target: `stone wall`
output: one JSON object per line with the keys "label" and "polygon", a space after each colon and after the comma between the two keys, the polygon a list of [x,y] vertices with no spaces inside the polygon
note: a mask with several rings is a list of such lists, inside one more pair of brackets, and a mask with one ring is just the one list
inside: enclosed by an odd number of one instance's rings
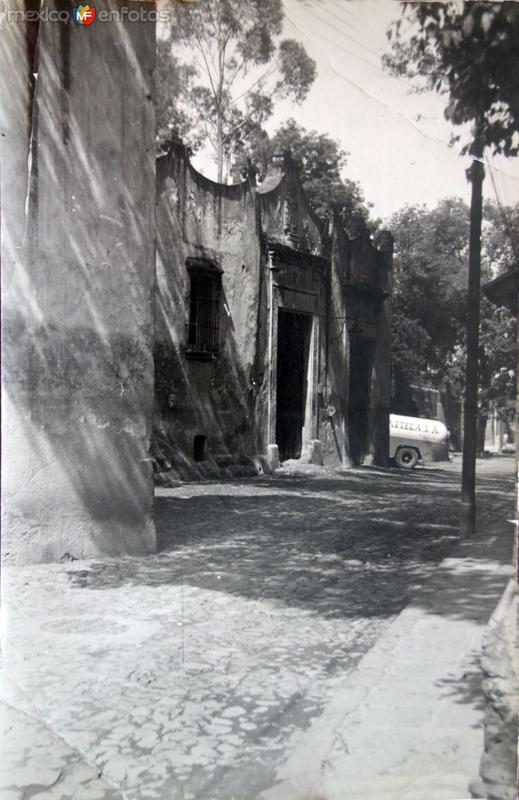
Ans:
{"label": "stone wall", "polygon": [[[33,63],[22,24],[4,20],[3,106],[8,116],[2,123],[2,227],[3,339],[2,464],[3,558],[15,561],[42,561],[99,554],[136,554],[154,550],[152,467],[149,452],[153,398],[153,370],[154,204],[155,182],[154,117],[151,90],[155,56],[154,24],[131,22],[97,22],[87,29],[68,22],[41,22],[37,31],[39,61]],[[121,8],[117,1],[96,2],[96,8]],[[35,81],[26,77],[37,70]]]}
{"label": "stone wall", "polygon": [[[390,308],[392,245],[381,252],[372,245],[367,232],[350,242],[337,220],[330,244],[323,242],[321,222],[311,212],[299,179],[297,167],[287,155],[276,157],[267,177],[258,188],[249,180],[234,186],[219,185],[203,177],[192,166],[183,146],[174,142],[168,154],[159,158],[157,178],[157,289],[156,293],[154,459],[161,480],[203,477],[265,467],[275,456],[281,414],[290,417],[290,409],[277,407],[284,399],[280,324],[290,327],[287,313],[305,338],[305,354],[297,353],[300,342],[287,340],[282,347],[294,347],[293,358],[304,358],[302,443],[284,448],[298,457],[332,463],[361,463],[368,454],[375,463],[387,464],[390,377]],[[193,269],[203,269],[220,282],[218,346],[197,354],[189,351],[193,311]],[[351,336],[359,336],[370,343],[370,359],[362,418],[365,423],[362,445],[352,459],[352,417],[349,403]],[[205,443],[202,456],[196,449],[200,439]]]}
{"label": "stone wall", "polygon": [[484,751],[480,764],[480,777],[471,784],[472,796],[489,800],[514,800],[517,796],[518,717],[519,711],[519,671],[518,596],[516,580],[511,580],[498,606],[491,619],[483,642],[482,655],[483,691],[485,699],[484,734]]}
{"label": "stone wall", "polygon": [[[253,422],[254,386],[260,274],[260,245],[257,233],[256,208],[253,188],[247,181],[236,186],[219,185],[204,177],[192,167],[182,147],[174,145],[168,154],[158,159],[157,182],[157,285],[155,300],[155,389],[154,456],[159,472],[172,472],[182,477],[211,477],[230,465],[250,467],[252,455],[257,451],[256,434]],[[195,258],[221,271],[221,289],[219,313],[218,353],[198,354],[189,352],[186,328],[190,312],[190,274],[188,262]],[[200,461],[194,460],[194,439],[200,435],[206,438],[206,458]]]}
{"label": "stone wall", "polygon": [[389,447],[389,425],[391,378],[391,310],[392,284],[393,238],[386,231],[381,240],[375,257],[377,262],[376,284],[378,295],[376,302],[376,323],[377,329],[374,347],[374,362],[370,398],[370,414],[369,447],[371,461],[374,465],[387,466]]}
{"label": "stone wall", "polygon": [[356,238],[348,239],[338,218],[333,221],[329,304],[326,385],[322,434],[324,450],[332,460],[334,451],[343,462],[355,465],[369,463],[386,466],[389,443],[389,413],[391,382],[391,303],[392,281],[392,237],[388,234],[383,236],[381,249],[375,247],[367,231],[362,229]]}
{"label": "stone wall", "polygon": [[[69,22],[14,23],[3,18],[1,173],[3,396],[2,404],[3,512],[3,558],[17,562],[77,558],[100,554],[137,554],[154,550],[152,463],[177,477],[201,477],[259,469],[276,443],[277,323],[283,314],[297,314],[306,325],[304,421],[300,456],[344,463],[351,459],[350,368],[349,324],[356,320],[352,295],[366,284],[380,291],[388,282],[390,263],[365,239],[336,245],[332,261],[321,237],[321,226],[310,210],[294,164],[282,155],[259,189],[251,179],[233,187],[215,184],[194,171],[181,145],[159,160],[156,177],[152,83],[155,54],[155,26],[121,17],[84,28]],[[373,323],[373,360],[368,399],[369,443],[379,463],[383,463],[385,398],[389,385],[386,307]],[[213,278],[214,304],[219,313],[218,344],[201,354],[191,342],[194,272],[202,270]],[[121,10],[117,0],[99,0],[96,10]],[[366,312],[372,300],[359,303]],[[149,449],[153,421],[153,454]]]}

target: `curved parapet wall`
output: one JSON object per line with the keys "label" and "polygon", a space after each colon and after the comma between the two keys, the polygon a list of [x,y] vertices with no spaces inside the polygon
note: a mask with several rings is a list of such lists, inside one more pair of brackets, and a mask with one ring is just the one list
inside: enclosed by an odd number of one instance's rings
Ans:
{"label": "curved parapet wall", "polygon": [[298,166],[288,154],[275,156],[268,174],[257,190],[258,211],[260,216],[262,233],[266,239],[282,243],[298,251],[318,255],[322,255],[321,222],[311,210],[300,180]]}
{"label": "curved parapet wall", "polygon": [[[159,158],[157,169],[157,243],[155,317],[155,403],[153,453],[158,472],[189,478],[214,476],[227,467],[250,469],[256,450],[254,424],[251,407],[255,381],[254,375],[258,319],[259,273],[259,246],[254,185],[249,180],[230,186],[212,182],[193,167],[182,145],[174,143],[168,154]],[[208,324],[214,327],[212,343],[196,342],[200,329],[197,315],[208,314]],[[205,287],[212,293],[212,311],[196,297]]]}
{"label": "curved parapet wall", "polygon": [[[378,250],[365,234],[351,242],[338,221],[323,248],[322,222],[313,214],[301,184],[297,166],[287,154],[275,157],[272,168],[258,187],[253,179],[229,186],[210,181],[193,167],[182,144],[172,143],[169,153],[159,158],[157,169],[157,281],[155,315],[155,405],[153,454],[161,479],[207,477],[268,462],[266,454],[277,445],[283,459],[322,451],[326,463],[360,463],[367,455],[380,465],[387,462],[390,376],[389,331],[392,244]],[[368,371],[361,381],[364,390],[355,402],[365,403],[361,416],[367,423],[359,446],[352,447],[350,434],[356,424],[351,412],[350,395],[356,388],[351,367]],[[211,331],[212,344],[201,343],[200,322],[206,314]],[[296,385],[296,409],[289,408],[288,396]],[[366,340],[366,356],[354,344]],[[199,299],[210,296],[213,311]]]}

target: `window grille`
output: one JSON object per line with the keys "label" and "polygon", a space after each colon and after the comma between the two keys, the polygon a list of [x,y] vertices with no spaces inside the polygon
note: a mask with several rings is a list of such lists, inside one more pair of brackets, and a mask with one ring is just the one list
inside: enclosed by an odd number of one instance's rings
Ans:
{"label": "window grille", "polygon": [[190,276],[189,311],[189,320],[187,324],[187,343],[186,354],[192,357],[211,357],[218,352],[219,336],[220,305],[221,283],[221,271],[210,262],[201,262],[188,259],[188,268]]}

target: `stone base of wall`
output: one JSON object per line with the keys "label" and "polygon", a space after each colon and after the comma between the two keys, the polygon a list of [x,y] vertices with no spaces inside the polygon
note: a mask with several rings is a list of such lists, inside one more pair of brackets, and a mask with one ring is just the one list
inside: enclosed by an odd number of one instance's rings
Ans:
{"label": "stone base of wall", "polygon": [[156,468],[154,474],[154,482],[156,486],[174,486],[183,481],[214,480],[221,480],[257,476],[260,472],[253,461],[230,463],[221,466],[215,461],[202,462],[198,464],[193,463],[169,468],[164,463]]}
{"label": "stone base of wall", "polygon": [[484,750],[480,764],[480,777],[472,782],[470,786],[472,797],[490,800],[515,800],[517,796],[517,755],[519,698],[518,601],[518,588],[515,580],[511,580],[491,619],[484,639],[482,651],[483,690],[485,699],[484,736]]}
{"label": "stone base of wall", "polygon": [[311,464],[322,466],[323,464],[323,454],[320,440],[311,440],[305,443],[304,443],[301,454],[301,462]]}

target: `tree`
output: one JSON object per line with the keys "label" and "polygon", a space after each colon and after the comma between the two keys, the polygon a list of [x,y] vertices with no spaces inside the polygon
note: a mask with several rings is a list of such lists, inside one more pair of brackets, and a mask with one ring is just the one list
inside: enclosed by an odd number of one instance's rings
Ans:
{"label": "tree", "polygon": [[475,472],[477,430],[480,281],[483,163],[485,146],[508,156],[518,154],[519,97],[516,78],[519,65],[519,7],[516,2],[426,3],[404,3],[404,17],[411,21],[411,30],[403,40],[400,34],[402,19],[395,23],[388,33],[391,39],[394,34],[393,54],[386,59],[389,68],[398,74],[423,77],[434,90],[448,94],[449,100],[445,116],[455,125],[472,123],[472,138],[462,149],[474,157],[468,176],[472,183],[470,216],[466,378],[462,476],[462,531],[467,534],[475,531]]}
{"label": "tree", "polygon": [[314,131],[308,131],[293,119],[289,119],[276,132],[268,142],[266,157],[270,158],[276,153],[290,151],[292,157],[301,164],[301,179],[310,204],[317,215],[324,219],[329,217],[332,208],[337,209],[347,226],[357,217],[367,221],[369,216],[369,209],[365,202],[360,185],[342,177],[342,172],[346,165],[348,153],[341,148],[338,142],[328,135]]}
{"label": "tree", "polygon": [[492,408],[506,427],[510,429],[515,418],[515,374],[516,352],[516,321],[507,309],[497,307],[485,298],[482,299],[480,334],[480,357],[479,361],[480,377],[480,384],[478,398],[478,451],[484,450],[485,424]]}
{"label": "tree", "polygon": [[452,198],[441,201],[432,212],[424,206],[413,207],[407,206],[394,214],[387,224],[394,237],[393,358],[396,369],[410,382],[425,382],[439,384],[448,371],[459,343],[465,319],[466,290],[463,284],[463,274],[466,263],[468,223],[468,209],[461,200]]}
{"label": "tree", "polygon": [[498,206],[493,203],[486,202],[483,211],[483,258],[486,263],[486,268],[489,278],[496,277],[509,270],[514,263],[519,265],[519,204],[513,207],[505,206]]}
{"label": "tree", "polygon": [[[415,384],[440,388],[445,382],[463,389],[466,352],[466,330],[467,290],[464,279],[467,255],[467,235],[469,224],[469,209],[461,200],[452,198],[441,201],[435,209],[407,206],[394,214],[387,224],[395,238],[392,349],[397,389]],[[479,345],[480,383],[478,397],[478,450],[483,450],[484,432],[490,406],[494,407],[501,416],[509,420],[513,401],[513,380],[515,365],[515,346],[514,321],[511,315],[482,298]],[[502,217],[495,205],[487,203],[485,207],[485,223],[492,224],[494,236],[483,249],[483,273],[489,280],[496,267],[496,253],[507,252],[508,235]],[[449,427],[455,428],[454,420],[448,420]]]}
{"label": "tree", "polygon": [[155,75],[155,95],[157,136],[159,147],[173,136],[180,139],[189,138],[191,147],[196,150],[201,144],[200,134],[196,132],[196,115],[190,99],[190,93],[195,75],[195,70],[191,65],[183,64],[174,56],[170,41],[158,39],[157,44],[157,65]]}
{"label": "tree", "polygon": [[367,224],[369,220],[369,206],[365,203],[361,188],[357,183],[342,177],[342,172],[346,166],[348,153],[341,148],[339,143],[327,134],[307,130],[293,119],[289,119],[270,137],[264,133],[255,139],[246,155],[251,158],[260,178],[264,177],[274,155],[289,152],[291,156],[300,166],[301,181],[312,210],[323,220],[328,219],[333,209],[340,214],[346,228],[353,233],[356,222],[362,220]]}
{"label": "tree", "polygon": [[283,18],[282,0],[206,0],[199,4],[176,4],[172,7],[173,21],[168,38],[170,50],[178,61],[191,68],[189,98],[196,129],[211,143],[216,155],[219,182],[223,179],[225,163],[229,171],[237,151],[243,149],[246,140],[257,136],[272,113],[274,100],[288,97],[299,104],[304,100],[315,78],[316,66],[301,44],[294,40],[281,38]]}
{"label": "tree", "polygon": [[[420,80],[419,87],[432,89],[446,95],[449,101],[445,111],[446,118],[456,125],[476,123],[481,146],[509,156],[518,154],[519,108],[519,89],[517,78],[519,67],[519,3],[513,2],[484,2],[404,3],[402,17],[391,25],[387,35],[392,43],[392,52],[382,59],[392,73]],[[463,147],[463,152],[474,151],[474,138]]]}

